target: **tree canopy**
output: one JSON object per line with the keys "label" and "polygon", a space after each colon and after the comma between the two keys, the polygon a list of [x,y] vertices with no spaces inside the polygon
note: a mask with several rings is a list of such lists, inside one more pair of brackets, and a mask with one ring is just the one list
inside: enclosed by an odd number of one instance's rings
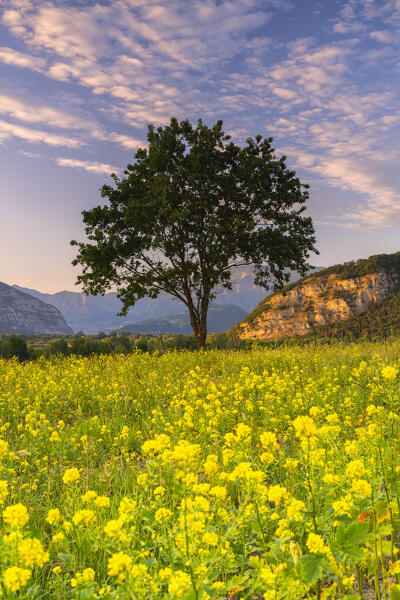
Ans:
{"label": "tree canopy", "polygon": [[147,147],[137,150],[134,162],[126,167],[123,177],[112,176],[114,185],[104,185],[100,193],[107,203],[82,213],[88,242],[70,242],[79,248],[73,264],[83,266],[78,279],[86,293],[99,294],[114,286],[123,304],[122,315],[139,299],[147,296],[154,298],[162,291],[169,293],[186,305],[198,347],[204,347],[207,334],[207,314],[210,303],[221,288],[231,289],[231,272],[234,267],[253,265],[256,284],[268,287],[272,279],[274,286],[280,286],[287,282],[292,270],[304,275],[309,267],[307,260],[311,251],[316,252],[314,230],[311,218],[303,214],[309,190],[286,165],[286,156],[276,157],[271,138],[256,137],[247,139],[243,147],[232,142],[230,136],[224,134],[221,120],[210,128],[200,120],[196,125],[173,118],[166,127],[148,126]]}

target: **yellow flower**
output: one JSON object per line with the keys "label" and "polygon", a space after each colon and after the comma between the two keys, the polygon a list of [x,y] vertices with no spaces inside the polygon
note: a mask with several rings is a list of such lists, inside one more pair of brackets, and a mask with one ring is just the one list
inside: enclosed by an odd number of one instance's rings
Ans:
{"label": "yellow flower", "polygon": [[166,508],[161,508],[156,511],[155,516],[155,520],[158,522],[162,522],[170,519],[173,515],[172,511]]}
{"label": "yellow flower", "polygon": [[347,466],[346,469],[346,476],[352,479],[356,477],[362,477],[366,472],[366,470],[364,464],[361,460],[357,459],[356,460],[350,461]]}
{"label": "yellow flower", "polygon": [[18,554],[20,559],[24,566],[31,567],[35,565],[42,567],[49,559],[49,553],[44,550],[41,542],[36,538],[27,538],[20,541],[18,545]]}
{"label": "yellow flower", "polygon": [[346,497],[336,501],[332,503],[332,507],[336,515],[342,515],[346,514],[350,517],[350,513],[352,506],[353,508],[353,503],[350,496],[346,496]]}
{"label": "yellow flower", "polygon": [[111,576],[115,576],[121,574],[121,573],[130,569],[132,564],[132,560],[131,557],[121,551],[112,555],[108,561],[108,574]]}
{"label": "yellow flower", "polygon": [[94,512],[92,510],[88,509],[83,509],[78,511],[74,514],[74,515],[72,519],[74,524],[77,526],[83,523],[85,525],[89,525],[94,522],[96,521],[96,516]]}
{"label": "yellow flower", "polygon": [[142,444],[142,450],[144,454],[151,454],[155,455],[161,452],[165,449],[169,447],[170,443],[170,439],[167,435],[163,434],[157,434],[154,439],[148,440]]}
{"label": "yellow flower", "polygon": [[305,510],[305,506],[304,502],[293,497],[289,502],[286,507],[286,512],[289,519],[299,521],[303,519],[303,514],[302,514]]}
{"label": "yellow flower", "polygon": [[14,592],[19,590],[26,585],[31,576],[31,572],[29,569],[25,569],[15,566],[7,568],[3,573],[4,584],[6,588]]}
{"label": "yellow flower", "polygon": [[3,512],[3,518],[4,522],[18,529],[22,528],[27,522],[29,518],[27,508],[20,503],[8,506]]}
{"label": "yellow flower", "polygon": [[218,544],[218,535],[214,532],[205,532],[202,537],[202,540],[204,544],[211,546],[217,546]]}
{"label": "yellow flower", "polygon": [[287,489],[280,485],[274,485],[276,486],[271,486],[268,491],[268,500],[273,503],[277,505],[287,496]]}
{"label": "yellow flower", "polygon": [[73,467],[66,470],[63,476],[63,480],[64,484],[74,483],[80,479],[80,475],[79,470],[75,467]]}
{"label": "yellow flower", "polygon": [[4,480],[0,480],[0,503],[2,504],[4,500],[8,494],[8,482]]}
{"label": "yellow flower", "polygon": [[135,501],[127,497],[124,497],[121,501],[119,507],[119,513],[124,520],[125,522],[132,520],[134,517],[137,505]]}
{"label": "yellow flower", "polygon": [[114,537],[118,535],[122,528],[124,524],[124,520],[121,518],[117,519],[108,521],[106,525],[104,527],[104,532],[110,537]]}
{"label": "yellow flower", "polygon": [[60,522],[62,517],[61,516],[60,510],[57,508],[53,509],[50,509],[46,518],[46,520],[50,525],[54,525]]}
{"label": "yellow flower", "polygon": [[105,496],[98,496],[94,501],[94,505],[98,508],[109,508],[110,506],[110,501],[109,497]]}
{"label": "yellow flower", "polygon": [[183,467],[192,464],[201,452],[201,448],[199,444],[193,444],[185,440],[180,440],[171,452],[168,457],[168,461],[175,461],[178,465]]}
{"label": "yellow flower", "polygon": [[52,542],[56,544],[60,543],[65,539],[65,535],[61,532],[58,532],[52,536]]}
{"label": "yellow flower", "polygon": [[95,571],[91,568],[87,568],[82,572],[77,572],[75,578],[71,578],[71,587],[77,587],[77,586],[82,584],[83,583],[94,582],[95,578]]}
{"label": "yellow flower", "polygon": [[82,501],[85,503],[90,503],[97,498],[98,495],[96,491],[92,490],[89,490],[82,495]]}
{"label": "yellow flower", "polygon": [[383,378],[388,380],[392,380],[396,379],[398,371],[398,369],[392,366],[387,365],[389,366],[386,366],[382,369],[381,374]]}
{"label": "yellow flower", "polygon": [[209,491],[210,495],[214,496],[214,497],[222,499],[225,499],[227,495],[227,489],[223,486],[213,486]]}
{"label": "yellow flower", "polygon": [[8,442],[7,442],[4,440],[0,439],[0,459],[5,457],[7,453],[8,449]]}
{"label": "yellow flower", "polygon": [[352,491],[356,493],[358,495],[362,497],[370,496],[372,491],[372,487],[371,487],[370,483],[365,480],[361,479],[355,479],[352,483]]}
{"label": "yellow flower", "polygon": [[268,431],[260,433],[260,441],[263,448],[267,450],[273,450],[278,448],[278,445],[275,433]]}
{"label": "yellow flower", "polygon": [[323,539],[319,534],[311,533],[308,536],[307,542],[307,546],[310,552],[315,553],[325,553],[329,551]]}
{"label": "yellow flower", "polygon": [[186,573],[180,570],[173,572],[170,578],[170,582],[168,586],[168,592],[171,596],[177,598],[182,597],[186,591],[190,588],[191,584],[191,580],[190,576]]}
{"label": "yellow flower", "polygon": [[304,416],[299,416],[293,421],[293,425],[295,429],[296,437],[300,438],[304,436],[305,437],[310,437],[315,436],[317,432],[317,428],[312,418],[306,415]]}

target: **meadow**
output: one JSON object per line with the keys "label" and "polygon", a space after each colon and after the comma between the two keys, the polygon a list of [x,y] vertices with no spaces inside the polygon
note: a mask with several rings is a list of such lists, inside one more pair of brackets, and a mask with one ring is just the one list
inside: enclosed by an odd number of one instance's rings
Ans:
{"label": "meadow", "polygon": [[246,351],[168,352],[162,355],[136,352],[127,356],[57,357],[24,363],[0,360],[0,499],[2,506],[0,560],[1,597],[40,599],[157,599],[209,600],[264,599],[400,599],[400,544],[399,341],[386,345],[366,342],[361,344],[257,349]]}

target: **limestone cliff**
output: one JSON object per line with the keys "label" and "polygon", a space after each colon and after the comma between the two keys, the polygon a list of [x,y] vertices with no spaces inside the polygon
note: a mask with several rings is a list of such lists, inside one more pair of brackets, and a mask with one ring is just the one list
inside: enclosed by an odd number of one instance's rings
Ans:
{"label": "limestone cliff", "polygon": [[58,309],[12,287],[0,282],[0,333],[21,333],[30,335],[43,334],[72,334],[73,330],[68,325]]}
{"label": "limestone cliff", "polygon": [[352,267],[343,270],[343,266],[338,265],[336,274],[334,266],[286,288],[285,292],[273,293],[260,303],[256,310],[234,328],[235,333],[242,339],[270,340],[308,334],[318,327],[332,323],[346,320],[380,302],[391,294],[400,292],[400,255],[382,255],[354,263],[346,263]]}

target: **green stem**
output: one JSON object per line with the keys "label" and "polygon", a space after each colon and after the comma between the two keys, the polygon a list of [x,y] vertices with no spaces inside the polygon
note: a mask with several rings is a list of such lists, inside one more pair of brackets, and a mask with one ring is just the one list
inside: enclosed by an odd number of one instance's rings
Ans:
{"label": "green stem", "polygon": [[189,540],[188,536],[187,523],[187,498],[184,498],[184,519],[185,535],[186,553],[189,564],[190,574],[193,588],[196,596],[196,600],[198,599],[198,595],[199,593],[196,586],[194,574],[190,552]]}

